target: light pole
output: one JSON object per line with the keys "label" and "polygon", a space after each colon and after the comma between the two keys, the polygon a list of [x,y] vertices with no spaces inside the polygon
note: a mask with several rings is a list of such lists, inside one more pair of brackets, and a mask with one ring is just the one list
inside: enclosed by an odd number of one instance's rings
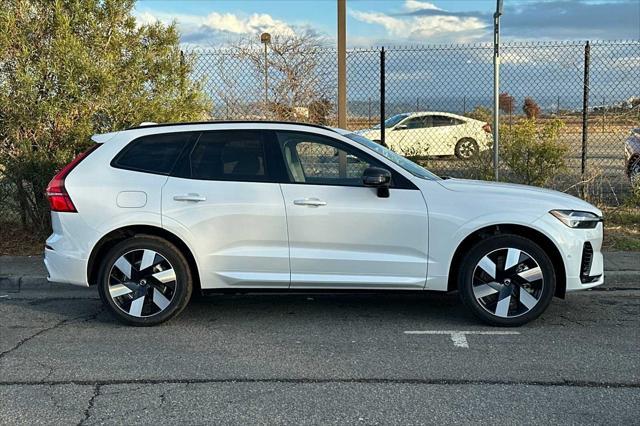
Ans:
{"label": "light pole", "polygon": [[497,182],[499,179],[499,79],[500,57],[500,31],[499,27],[500,23],[500,16],[502,15],[503,7],[503,0],[497,0],[496,11],[493,16],[494,18],[494,49],[493,60],[494,70],[493,95],[494,99],[493,114],[493,147],[494,151],[493,155],[494,177]]}
{"label": "light pole", "polygon": [[271,35],[265,32],[261,34],[260,39],[261,42],[264,46],[264,59],[265,63],[264,75],[265,82],[264,83],[264,110],[265,118],[268,118],[268,55],[267,51],[268,45],[271,41]]}

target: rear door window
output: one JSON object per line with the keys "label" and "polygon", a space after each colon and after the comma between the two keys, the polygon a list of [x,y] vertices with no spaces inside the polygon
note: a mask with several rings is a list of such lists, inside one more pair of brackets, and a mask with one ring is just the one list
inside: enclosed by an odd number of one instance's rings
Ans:
{"label": "rear door window", "polygon": [[157,134],[144,136],[136,139],[129,143],[116,157],[112,162],[113,167],[150,173],[168,175],[171,171],[182,151],[189,143],[196,134],[192,132],[181,132],[177,133]]}
{"label": "rear door window", "polygon": [[456,119],[451,117],[445,116],[441,116],[435,115],[437,116],[433,116],[433,127],[439,127],[452,126],[460,124]]}
{"label": "rear door window", "polygon": [[265,132],[258,130],[221,130],[215,131],[203,132],[190,154],[188,160],[189,170],[186,177],[194,179],[209,180],[262,181],[270,181],[271,179],[265,143]]}

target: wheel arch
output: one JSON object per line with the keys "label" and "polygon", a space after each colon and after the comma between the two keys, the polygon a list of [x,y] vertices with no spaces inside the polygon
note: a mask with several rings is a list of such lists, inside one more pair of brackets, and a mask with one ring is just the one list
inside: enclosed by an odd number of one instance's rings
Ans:
{"label": "wheel arch", "polygon": [[162,238],[168,241],[174,245],[180,250],[187,260],[191,271],[194,282],[194,290],[200,290],[200,282],[199,271],[196,260],[191,250],[183,240],[171,232],[159,227],[150,225],[132,225],[114,229],[102,237],[94,246],[88,260],[87,267],[87,278],[90,286],[97,284],[97,277],[99,269],[99,263],[97,261],[119,242],[136,235],[149,235]]}
{"label": "wheel arch", "polygon": [[555,297],[565,298],[566,289],[566,272],[564,262],[560,251],[554,242],[543,233],[533,228],[522,225],[512,224],[498,224],[484,227],[476,230],[463,239],[456,249],[449,267],[447,291],[451,291],[456,290],[458,285],[456,278],[457,274],[456,272],[462,262],[464,255],[469,248],[479,241],[489,236],[504,234],[512,234],[527,238],[531,240],[542,247],[549,256],[556,272],[556,284]]}

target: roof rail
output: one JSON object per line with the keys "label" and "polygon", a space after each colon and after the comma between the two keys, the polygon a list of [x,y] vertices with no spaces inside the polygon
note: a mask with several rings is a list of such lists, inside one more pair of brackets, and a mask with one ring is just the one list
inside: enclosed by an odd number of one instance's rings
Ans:
{"label": "roof rail", "polygon": [[167,127],[187,125],[217,124],[240,124],[244,123],[249,124],[279,124],[300,125],[334,131],[331,127],[316,124],[300,122],[269,120],[211,120],[209,121],[183,122],[163,123],[156,123],[152,124],[149,122],[142,123],[137,126],[130,127],[124,130],[130,130],[163,127]]}

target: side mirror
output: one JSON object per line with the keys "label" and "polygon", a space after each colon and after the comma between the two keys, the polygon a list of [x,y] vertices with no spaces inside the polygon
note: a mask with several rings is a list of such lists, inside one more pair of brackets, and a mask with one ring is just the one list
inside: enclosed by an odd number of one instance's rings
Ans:
{"label": "side mirror", "polygon": [[368,167],[363,173],[363,182],[364,186],[378,188],[378,197],[385,198],[389,198],[389,188],[391,181],[391,174],[388,170],[376,167]]}
{"label": "side mirror", "polygon": [[397,125],[394,129],[394,131],[400,130],[404,130],[408,128],[409,127],[405,124],[401,124]]}

